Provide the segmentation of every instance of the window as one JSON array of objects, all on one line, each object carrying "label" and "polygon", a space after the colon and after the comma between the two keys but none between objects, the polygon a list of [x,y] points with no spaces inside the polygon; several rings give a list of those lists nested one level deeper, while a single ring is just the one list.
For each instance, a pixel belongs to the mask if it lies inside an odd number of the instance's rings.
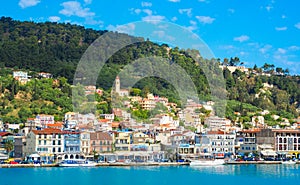
[{"label": "window", "polygon": [[41,140],[38,141],[39,145],[41,145]]},{"label": "window", "polygon": [[55,140],[53,140],[52,143],[52,145],[55,145]]},{"label": "window", "polygon": [[59,146],[58,151],[59,152],[61,152],[61,148]]},{"label": "window", "polygon": [[54,153],[56,151],[54,147],[52,151]]},{"label": "window", "polygon": [[46,145],[46,140],[44,140],[44,145]]}]

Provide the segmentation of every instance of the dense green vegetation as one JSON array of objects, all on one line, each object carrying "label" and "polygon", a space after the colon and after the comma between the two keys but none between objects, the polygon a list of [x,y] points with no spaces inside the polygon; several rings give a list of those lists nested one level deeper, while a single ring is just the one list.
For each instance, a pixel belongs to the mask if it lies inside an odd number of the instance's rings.
[{"label": "dense green vegetation", "polygon": [[[46,22],[47,23],[21,22],[3,16],[0,20],[0,62],[1,72],[0,77],[1,93],[1,102],[0,109],[2,119],[8,122],[20,122],[31,116],[41,113],[54,114],[57,120],[61,120],[64,113],[72,110],[71,93],[71,85],[77,65],[81,57],[90,44],[107,31],[97,31],[76,25]],[[288,76],[288,69],[276,68],[271,64],[266,64],[260,67],[254,66],[253,73],[245,74],[238,70],[233,73],[226,69],[222,72],[226,82],[228,102],[226,113],[226,117],[235,120],[237,116],[233,112],[240,112],[244,122],[248,122],[250,114],[254,114],[260,110],[267,109],[278,115],[291,119],[298,115],[296,110],[299,106],[300,94],[300,76]],[[104,89],[105,93],[103,97],[96,97],[97,103],[96,107],[99,113],[105,113],[110,112],[110,91],[116,76],[125,66],[140,58],[154,56],[164,57],[182,67],[191,78],[196,87],[201,101],[212,99],[210,95],[211,90],[203,69],[207,69],[212,73],[206,74],[216,81],[221,80],[214,77],[220,71],[221,59],[203,59],[198,51],[178,48],[170,48],[164,44],[158,44],[139,38],[140,42],[128,46],[120,50],[109,59],[99,74],[96,85]],[[180,104],[178,93],[172,84],[161,78],[155,77],[148,77],[138,82],[130,93],[143,96],[150,92],[162,96],[168,97],[170,101]],[[4,67],[29,71],[31,76],[35,77],[36,73],[41,71],[53,73],[54,77],[59,79],[57,84],[54,79],[33,79],[25,85],[21,85],[7,74],[12,74],[12,70]],[[222,60],[223,65],[236,65],[241,64],[238,57]],[[147,112],[142,114],[135,112],[136,117],[150,117]],[[262,72],[273,74],[270,76],[255,74]],[[221,95],[226,93],[221,86],[218,91]],[[112,41],[114,36],[121,35],[113,32],[110,36]],[[82,86],[78,91],[77,96],[82,96]],[[78,103],[92,98],[83,97]],[[88,112],[89,104],[84,104],[86,112]],[[274,87],[264,87],[265,82]],[[180,74],[174,74],[175,78],[180,78]]]}]

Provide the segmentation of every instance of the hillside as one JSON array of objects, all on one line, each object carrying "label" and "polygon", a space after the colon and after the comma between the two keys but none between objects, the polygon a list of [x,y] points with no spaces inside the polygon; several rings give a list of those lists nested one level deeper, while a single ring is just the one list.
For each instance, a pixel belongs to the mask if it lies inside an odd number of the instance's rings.
[{"label": "hillside", "polygon": [[[98,31],[71,24],[49,23],[51,22],[41,23],[16,21],[6,16],[0,19],[0,49],[1,83],[1,116],[25,118],[20,112],[26,112],[30,115],[41,113],[50,113],[57,114],[60,118],[63,112],[72,110],[70,99],[70,85],[73,81],[73,76],[77,65],[82,55],[91,43],[100,36],[108,31]],[[232,73],[227,68],[222,72],[226,81],[227,96],[229,100],[226,115],[230,119],[234,120],[236,116],[233,112],[240,112],[246,121],[249,116],[249,112],[257,112],[260,110],[267,109],[279,115],[292,119],[300,114],[295,110],[299,108],[300,92],[300,80],[299,76],[291,76],[287,74],[275,74],[275,66],[271,66],[267,67],[263,66],[260,68],[255,67],[247,74],[238,70]],[[195,52],[197,56],[202,52],[185,50],[178,48],[170,48],[164,44],[158,44],[138,38],[141,42],[125,47],[112,56],[108,61],[100,73],[96,85],[109,92],[116,75],[127,65],[137,59],[147,56],[160,56],[169,59],[183,68],[191,78],[197,89],[200,99],[204,101],[211,99],[209,86],[202,69],[207,65],[211,71],[220,71],[221,60],[217,59],[208,59],[199,58],[201,69],[198,64],[189,54]],[[144,93],[151,92],[158,95],[167,97],[173,102],[179,103],[179,97],[174,87],[164,79],[151,77],[143,79],[136,84],[134,88],[139,88]],[[52,82],[45,80],[33,80],[28,85],[15,87],[16,83],[12,78],[7,76],[7,72],[4,67],[16,69],[28,70],[32,76],[41,71],[52,73],[55,78],[60,77],[63,82],[64,85],[50,85]],[[227,65],[238,65],[239,61],[235,57]],[[59,112],[52,112],[46,111],[48,107]],[[118,33],[110,33],[111,37],[121,35]],[[47,90],[43,91],[41,87],[48,84]],[[21,110],[29,105],[30,111]],[[36,101],[43,101],[41,105]],[[261,75],[264,72],[270,75]],[[34,108],[39,111],[33,112]],[[220,94],[225,92],[220,90]],[[224,62],[229,59],[224,59]],[[67,81],[62,80],[66,78]]]}]

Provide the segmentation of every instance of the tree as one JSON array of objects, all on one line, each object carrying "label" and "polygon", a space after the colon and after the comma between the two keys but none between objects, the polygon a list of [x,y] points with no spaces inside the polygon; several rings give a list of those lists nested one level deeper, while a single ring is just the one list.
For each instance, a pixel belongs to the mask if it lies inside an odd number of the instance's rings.
[{"label": "tree", "polygon": [[9,154],[14,148],[14,144],[12,140],[7,140],[4,145],[4,147],[7,153]]}]

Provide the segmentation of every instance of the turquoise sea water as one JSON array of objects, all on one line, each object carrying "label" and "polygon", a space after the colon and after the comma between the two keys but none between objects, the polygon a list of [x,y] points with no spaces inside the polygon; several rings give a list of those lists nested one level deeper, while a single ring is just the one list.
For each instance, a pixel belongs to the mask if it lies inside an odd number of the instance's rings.
[{"label": "turquoise sea water", "polygon": [[187,166],[167,167],[104,167],[82,168],[61,168],[57,167],[53,168],[0,168],[0,185],[122,185],[151,185],[159,185],[163,184],[172,185],[199,185],[203,184],[208,185],[228,185],[280,185],[296,185],[300,184],[300,165],[222,165],[224,166],[212,167],[191,167]]}]

